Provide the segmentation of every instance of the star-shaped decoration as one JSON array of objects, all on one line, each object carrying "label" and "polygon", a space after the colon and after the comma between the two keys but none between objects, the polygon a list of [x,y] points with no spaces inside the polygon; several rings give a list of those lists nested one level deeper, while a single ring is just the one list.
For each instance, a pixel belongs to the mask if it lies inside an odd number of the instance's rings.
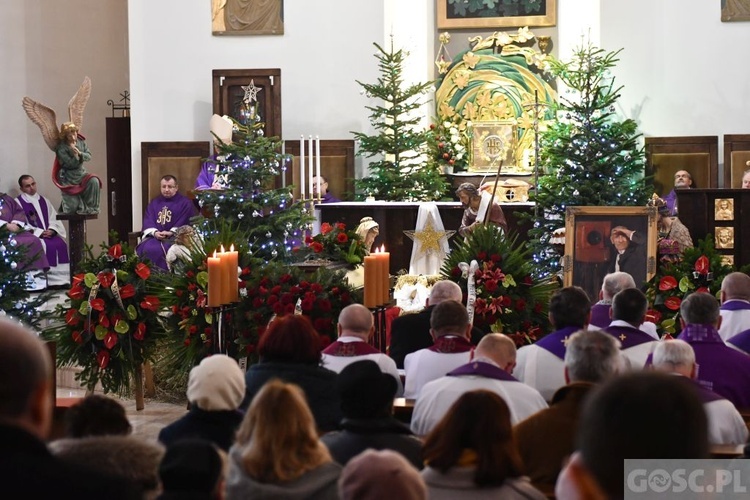
[{"label": "star-shaped decoration", "polygon": [[257,102],[257,94],[263,89],[254,85],[254,80],[252,80],[248,86],[241,86],[241,88],[245,93],[243,99],[245,103],[249,104],[252,102]]},{"label": "star-shaped decoration", "polygon": [[420,251],[427,254],[440,253],[440,242],[443,238],[448,239],[455,234],[456,231],[435,230],[434,221],[432,214],[428,214],[427,219],[423,228],[421,231],[414,231],[408,230],[404,232],[409,238],[415,242],[420,244]]}]

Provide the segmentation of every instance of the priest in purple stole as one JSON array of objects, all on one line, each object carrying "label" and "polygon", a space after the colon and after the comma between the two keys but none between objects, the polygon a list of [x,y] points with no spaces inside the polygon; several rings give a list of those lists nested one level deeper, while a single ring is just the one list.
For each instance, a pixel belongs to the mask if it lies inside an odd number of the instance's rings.
[{"label": "priest in purple stole", "polygon": [[682,301],[680,307],[682,331],[678,338],[691,345],[695,353],[695,358],[700,368],[696,378],[702,386],[713,391],[729,400],[739,409],[750,408],[750,356],[727,346],[719,335],[717,328],[721,322],[719,303],[713,295],[701,292],[694,292]]},{"label": "priest in purple stole", "polygon": [[644,293],[635,288],[629,288],[621,291],[614,296],[612,307],[612,322],[604,331],[617,338],[621,343],[622,354],[629,360],[632,368],[639,370],[644,368],[647,359],[657,341],[648,334],[638,329],[644,321],[648,307],[648,301]]},{"label": "priest in purple stole", "polygon": [[57,212],[48,199],[38,194],[36,180],[30,175],[22,175],[18,182],[22,192],[17,198],[23,210],[32,229],[33,234],[41,240],[50,268],[47,274],[47,282],[50,287],[63,287],[70,285],[70,262],[67,244],[65,240],[66,232],[63,222],[57,219]]},{"label": "priest in purple stole", "polygon": [[722,282],[721,287],[721,307],[720,314],[722,318],[721,326],[719,328],[719,333],[722,339],[726,341],[742,332],[750,329],[750,276],[740,272],[734,272],[727,275]]},{"label": "priest in purple stole", "polygon": [[[30,290],[40,290],[46,288],[46,276],[44,272],[50,267],[40,239],[34,235],[21,206],[9,195],[5,193],[0,193],[0,227],[4,226],[8,229],[17,243],[26,247],[25,262],[21,264],[20,269],[30,272]],[[35,283],[31,286],[31,282],[36,277]]]},{"label": "priest in purple stole", "polygon": [[524,346],[518,350],[517,361],[513,374],[517,379],[538,390],[546,401],[550,401],[556,390],[565,385],[564,368],[564,360],[568,338],[576,331],[586,329],[588,325],[590,317],[591,304],[585,291],[579,287],[566,287],[555,292],[550,301],[549,312],[549,319],[557,330],[545,336],[533,345]]},{"label": "priest in purple stole", "polygon": [[191,200],[179,193],[177,179],[171,175],[166,175],[160,179],[160,195],[150,202],[145,212],[143,222],[143,238],[136,251],[140,257],[150,259],[156,267],[167,271],[166,254],[174,239],[174,230],[178,227],[189,224],[191,218],[197,214],[197,210]]}]

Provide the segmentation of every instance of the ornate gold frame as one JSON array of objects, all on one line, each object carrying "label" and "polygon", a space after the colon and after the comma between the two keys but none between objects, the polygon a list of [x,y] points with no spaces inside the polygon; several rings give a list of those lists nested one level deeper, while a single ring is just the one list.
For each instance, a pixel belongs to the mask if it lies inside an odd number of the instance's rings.
[{"label": "ornate gold frame", "polygon": [[474,17],[452,18],[448,18],[448,0],[437,0],[436,5],[437,9],[437,29],[487,28],[522,27],[527,26],[531,27],[538,26],[556,26],[556,0],[546,0],[546,11],[545,15],[533,16],[509,16],[487,17]]}]

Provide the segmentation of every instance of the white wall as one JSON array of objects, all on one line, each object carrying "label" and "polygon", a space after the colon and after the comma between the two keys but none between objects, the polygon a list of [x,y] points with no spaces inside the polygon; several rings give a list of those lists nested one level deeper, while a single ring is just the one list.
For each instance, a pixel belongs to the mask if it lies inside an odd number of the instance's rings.
[{"label": "white wall", "polygon": [[[212,112],[211,70],[215,69],[280,68],[282,85],[282,126],[284,139],[293,139],[303,134],[317,134],[323,139],[352,139],[351,130],[369,130],[365,107],[366,100],[355,80],[370,82],[378,77],[373,42],[384,43],[384,2],[367,0],[284,0],[284,36],[212,36],[210,0],[129,0],[131,89],[133,101],[132,117],[133,169],[134,187],[140,183],[140,142],[146,141],[209,140],[208,121]],[[140,189],[134,189],[134,223],[139,227],[142,201]]]},{"label": "white wall", "polygon": [[[111,114],[107,99],[119,100],[119,93],[128,88],[127,32],[128,28],[126,0],[37,0],[31,1],[8,0],[0,2],[0,65],[3,69],[0,97],[0,191],[18,195],[17,177],[28,172],[37,179],[41,193],[49,197],[55,205],[59,204],[60,194],[51,182],[51,171],[54,154],[45,144],[38,128],[29,121],[21,106],[22,97],[29,96],[49,106],[56,111],[58,124],[68,120],[67,104],[87,74],[92,80],[92,94],[85,112],[82,132],[92,153],[92,161],[86,164],[87,170],[106,180],[106,157],[105,118]],[[107,212],[105,195],[102,191],[102,212],[98,219],[87,222],[88,243],[96,246],[107,238]]]}]

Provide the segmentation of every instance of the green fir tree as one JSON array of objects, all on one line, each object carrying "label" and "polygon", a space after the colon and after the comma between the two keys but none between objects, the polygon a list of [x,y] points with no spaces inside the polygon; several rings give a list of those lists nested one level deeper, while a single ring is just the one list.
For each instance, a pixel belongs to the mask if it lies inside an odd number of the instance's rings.
[{"label": "green fir tree", "polygon": [[280,153],[280,140],[263,136],[261,118],[252,110],[243,124],[235,121],[235,132],[231,144],[217,140],[217,152],[213,160],[217,169],[217,177],[226,189],[196,191],[196,197],[205,216],[197,225],[206,238],[234,230],[246,235],[252,256],[266,260],[288,261],[292,259],[293,247],[300,246],[302,231],[308,228],[312,218],[302,202],[293,200],[292,186],[280,187],[278,180],[290,163],[292,157]]},{"label": "green fir tree", "polygon": [[379,104],[366,107],[370,112],[371,123],[378,133],[374,136],[358,132],[353,133],[359,144],[358,155],[370,158],[377,156],[381,158],[369,164],[370,176],[357,180],[358,199],[373,195],[378,200],[401,201],[428,201],[440,199],[447,193],[448,185],[437,166],[427,161],[425,154],[429,132],[419,129],[420,117],[418,111],[422,103],[420,99],[432,86],[432,82],[405,85],[403,79],[403,67],[408,54],[402,49],[394,51],[392,41],[390,51],[385,51],[379,44],[374,44],[378,51],[375,55],[379,62],[380,75],[376,83],[369,84],[356,81],[362,86],[367,97],[375,99]]},{"label": "green fir tree", "polygon": [[[18,243],[6,227],[2,226],[0,230],[0,314],[13,317],[34,328],[39,328],[43,320],[50,317],[51,313],[43,309],[42,305],[51,298],[51,294],[47,292],[32,294],[26,291],[27,281],[27,272],[23,270],[26,263],[34,257],[27,255],[28,248]],[[0,199],[0,206],[4,203]]]},{"label": "green fir tree", "polygon": [[556,273],[560,268],[560,255],[549,246],[553,231],[565,227],[565,215],[567,206],[630,206],[645,205],[650,194],[644,175],[645,158],[636,122],[631,119],[620,119],[614,109],[623,86],[615,87],[611,71],[616,66],[618,52],[607,52],[590,44],[578,47],[569,63],[551,58],[552,72],[568,89],[560,98],[556,106],[556,118],[541,136],[540,169],[541,173],[533,199],[537,205],[536,220],[529,234],[539,274]]}]

